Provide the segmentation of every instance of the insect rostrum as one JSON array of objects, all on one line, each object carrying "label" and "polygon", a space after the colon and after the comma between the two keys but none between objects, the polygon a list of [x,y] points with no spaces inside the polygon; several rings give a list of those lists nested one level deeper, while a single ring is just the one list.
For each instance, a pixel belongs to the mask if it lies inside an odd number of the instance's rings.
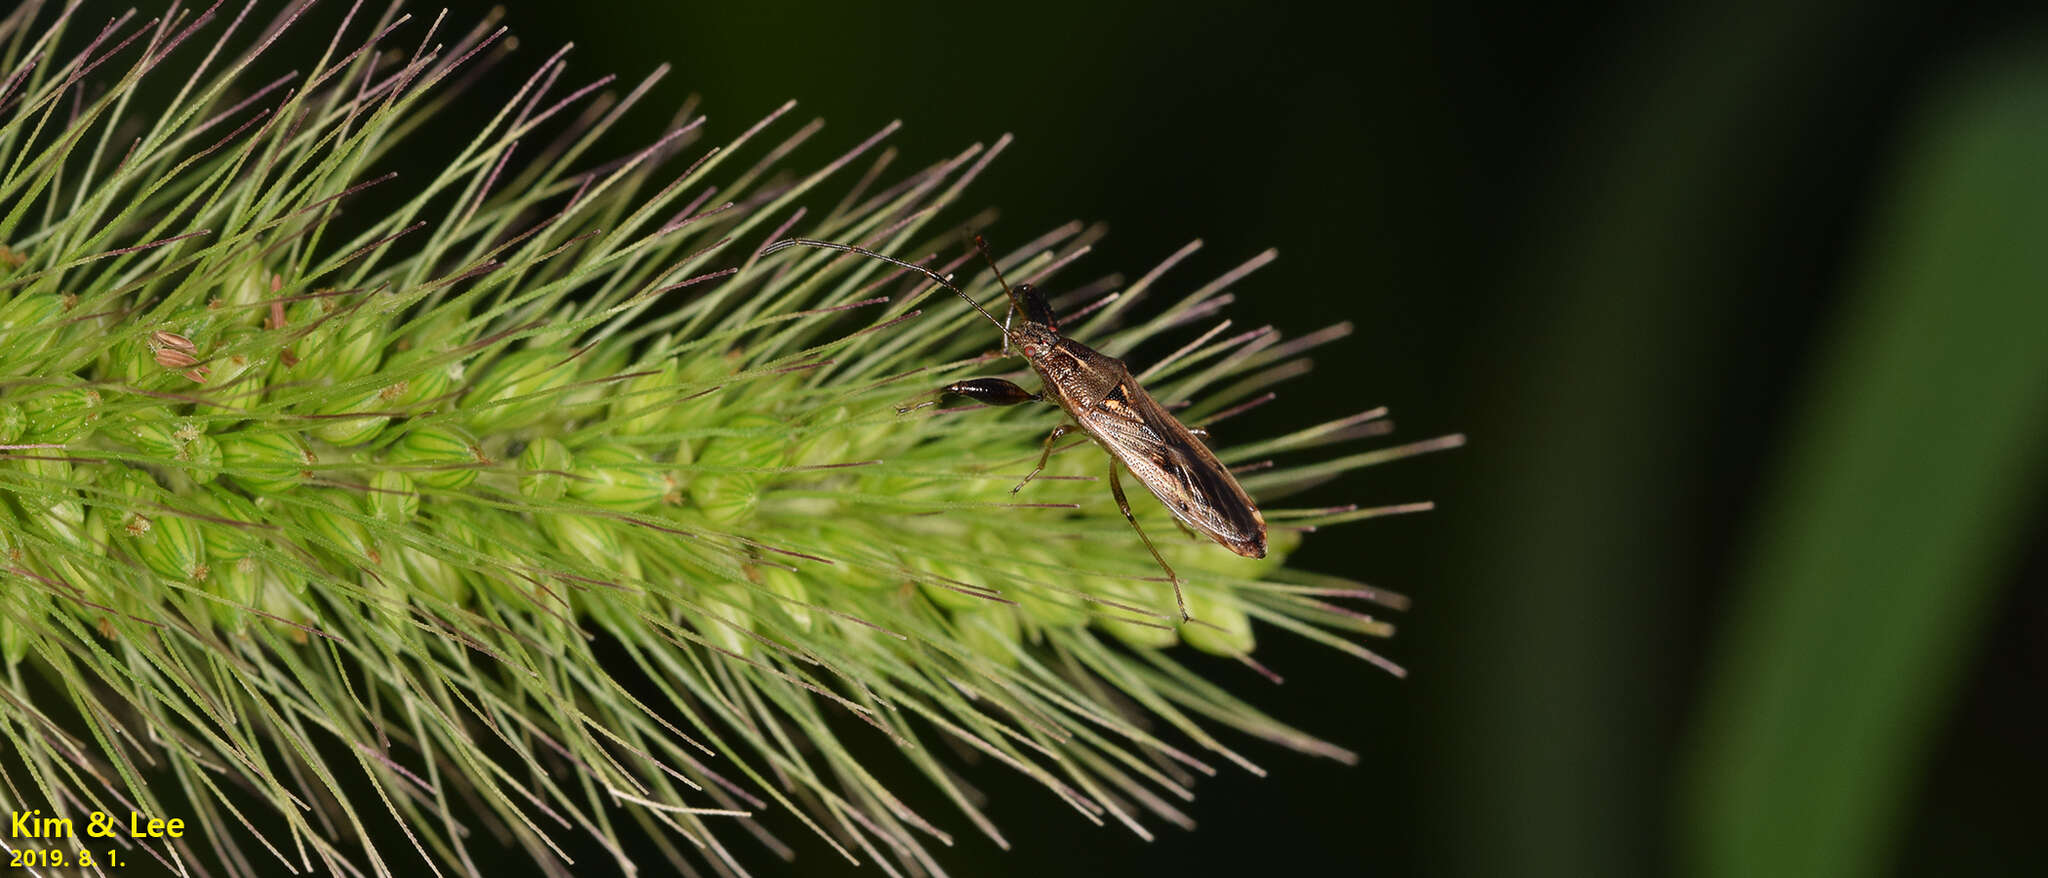
[{"label": "insect rostrum", "polygon": [[[517,848],[540,872],[567,876],[573,840],[590,840],[622,870],[745,869],[786,851],[937,872],[931,849],[975,833],[1008,844],[966,783],[976,772],[1017,771],[1044,786],[1046,803],[1141,834],[1190,820],[1177,803],[1217,760],[1253,766],[1225,737],[1243,735],[1342,760],[1351,755],[1245,705],[1191,668],[1175,645],[1251,661],[1257,622],[1393,668],[1356,639],[1392,633],[1354,601],[1401,606],[1398,595],[1286,565],[1305,532],[1422,506],[1280,508],[1289,492],[1374,464],[1457,443],[1455,437],[1328,457],[1315,448],[1385,432],[1380,410],[1216,450],[1172,428],[1233,418],[1232,436],[1266,432],[1248,414],[1342,327],[1298,337],[1225,331],[1213,314],[1264,255],[1206,284],[1189,281],[1188,248],[1133,284],[1073,282],[1080,322],[1055,330],[1052,304],[1020,286],[1023,322],[1007,335],[1034,364],[1066,355],[1055,406],[898,416],[903,399],[937,384],[995,403],[1034,396],[1006,379],[972,380],[990,346],[975,310],[870,261],[762,247],[794,233],[894,253],[931,253],[976,217],[965,193],[1007,138],[902,172],[881,145],[894,126],[794,167],[830,135],[790,120],[790,105],[746,125],[660,108],[662,69],[627,89],[575,77],[565,57],[516,54],[491,19],[472,26],[365,11],[291,44],[322,12],[223,6],[88,26],[33,2],[0,20],[0,686],[0,810],[140,812],[187,821],[183,838],[141,840],[126,862],[234,864],[213,871],[477,874],[483,848]],[[1051,453],[1039,438],[1069,409],[1096,440],[1179,452],[1188,460],[1123,457],[1176,517],[1235,552],[1172,537],[1145,552],[1101,491],[1099,460]],[[516,85],[479,130],[450,132],[437,108],[467,76]],[[1074,224],[1039,235],[1007,257],[1015,277],[1053,273],[1100,233]],[[1106,365],[1152,336],[1191,341],[1137,377]],[[618,144],[609,126],[629,113],[676,120],[653,144]],[[891,792],[903,782],[931,783],[949,807],[923,814]],[[862,735],[895,745],[900,765],[861,765],[848,743]],[[1201,497],[1218,517],[1190,516],[1175,499]],[[1234,479],[1269,505],[1229,503]],[[394,178],[393,167],[425,156],[440,164]],[[1002,492],[1040,462],[1030,494]],[[1167,609],[1182,579],[1190,624]]]}]

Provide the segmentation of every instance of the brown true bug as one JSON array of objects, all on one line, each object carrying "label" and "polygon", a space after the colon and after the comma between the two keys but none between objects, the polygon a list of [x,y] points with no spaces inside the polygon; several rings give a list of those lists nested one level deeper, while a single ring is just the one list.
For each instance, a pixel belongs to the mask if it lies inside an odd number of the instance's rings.
[{"label": "brown true bug", "polygon": [[1027,283],[1012,288],[1003,277],[983,239],[975,235],[975,244],[1022,320],[1021,327],[996,318],[949,279],[921,266],[851,245],[803,238],[785,239],[763,249],[762,255],[797,245],[858,254],[916,271],[953,291],[1004,332],[1003,355],[1020,354],[1043,379],[1044,390],[1034,394],[1003,378],[976,378],[952,383],[940,390],[999,407],[1048,400],[1060,406],[1074,422],[1058,425],[1045,441],[1038,464],[1011,492],[1015,493],[1043,471],[1057,440],[1078,427],[1110,454],[1109,483],[1118,507],[1172,583],[1182,620],[1191,620],[1177,575],[1137,523],[1118,479],[1119,462],[1164,504],[1178,521],[1242,556],[1262,559],[1266,553],[1266,526],[1260,511],[1238,482],[1203,443],[1140,386],[1125,363],[1060,334],[1054,315],[1044,296]]}]

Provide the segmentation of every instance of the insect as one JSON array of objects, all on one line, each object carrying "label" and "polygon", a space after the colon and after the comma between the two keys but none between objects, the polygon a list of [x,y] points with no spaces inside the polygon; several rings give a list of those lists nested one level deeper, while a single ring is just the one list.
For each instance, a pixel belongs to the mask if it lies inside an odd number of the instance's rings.
[{"label": "insect", "polygon": [[1182,621],[1191,621],[1178,577],[1136,520],[1119,480],[1118,465],[1128,469],[1181,523],[1242,556],[1262,559],[1266,553],[1266,525],[1255,503],[1198,436],[1207,434],[1185,427],[1140,386],[1124,362],[1062,335],[1046,298],[1029,284],[1008,285],[980,235],[973,240],[1010,301],[1013,316],[1022,312],[1021,325],[998,319],[949,279],[921,266],[851,245],[796,237],[779,241],[762,250],[763,255],[796,245],[858,254],[916,271],[955,292],[1004,333],[1003,355],[1022,356],[1043,380],[1043,389],[1035,394],[1004,378],[975,378],[947,384],[941,391],[999,407],[1046,400],[1060,406],[1072,420],[1055,428],[1045,441],[1037,466],[1012,490],[1013,494],[1041,474],[1058,440],[1078,428],[1110,454],[1109,484],[1120,510],[1172,583]]}]

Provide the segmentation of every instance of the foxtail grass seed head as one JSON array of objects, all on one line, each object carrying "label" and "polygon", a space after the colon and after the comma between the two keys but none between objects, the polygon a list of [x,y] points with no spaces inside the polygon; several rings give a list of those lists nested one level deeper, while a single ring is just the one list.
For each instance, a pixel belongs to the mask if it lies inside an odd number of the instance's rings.
[{"label": "foxtail grass seed head", "polygon": [[[1179,575],[1194,622],[1182,623],[1171,584],[1108,496],[1102,451],[1070,436],[1026,489],[1011,495],[1061,414],[1048,406],[932,406],[931,387],[1024,365],[997,357],[1001,335],[925,277],[845,254],[765,246],[789,235],[847,241],[940,267],[984,303],[1002,292],[965,250],[966,226],[992,222],[968,186],[1008,144],[976,145],[903,173],[875,136],[825,135],[783,106],[764,120],[707,120],[654,74],[624,89],[581,80],[564,55],[519,53],[496,23],[343,15],[298,7],[265,23],[227,6],[87,23],[74,6],[30,2],[0,20],[0,685],[1,809],[181,817],[191,830],[121,854],[124,863],[235,863],[234,873],[465,874],[513,849],[565,874],[565,836],[595,836],[624,872],[743,871],[766,858],[732,840],[816,834],[803,850],[923,874],[962,826],[1000,836],[959,783],[976,772],[1019,771],[1045,786],[1044,803],[1135,828],[1184,818],[1167,803],[1181,782],[1155,764],[1251,763],[1215,727],[1317,755],[1342,753],[1226,693],[1264,680],[1197,653],[1252,660],[1261,638],[1303,636],[1399,673],[1362,642],[1392,632],[1364,603],[1400,609],[1401,597],[1287,563],[1305,534],[1423,505],[1292,509],[1289,496],[1365,467],[1459,444],[1458,436],[1337,454],[1325,446],[1385,433],[1378,411],[1293,430],[1250,413],[1343,326],[1291,339],[1218,333],[1215,304],[1271,254],[1203,279],[1176,257],[1109,305],[1063,325],[1077,340],[1146,368],[1144,386],[1209,441],[1264,511],[1269,552],[1254,560],[1180,534],[1151,494],[1133,491],[1134,513]],[[1005,272],[1054,290],[1090,286],[1078,255],[1098,233],[1077,225],[1049,231],[998,227]],[[611,124],[628,115],[674,121],[654,143],[626,143]],[[673,864],[626,863],[627,836],[645,833]],[[905,752],[894,769],[855,762],[878,741]],[[502,77],[515,93],[500,105],[460,87]],[[947,795],[900,797],[886,785],[930,782]],[[909,801],[949,801],[948,811],[913,813]]]}]

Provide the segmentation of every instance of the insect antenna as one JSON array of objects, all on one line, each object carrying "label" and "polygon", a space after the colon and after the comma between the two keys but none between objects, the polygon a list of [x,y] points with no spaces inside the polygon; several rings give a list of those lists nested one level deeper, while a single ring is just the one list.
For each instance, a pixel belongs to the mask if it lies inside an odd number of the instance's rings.
[{"label": "insect antenna", "polygon": [[972,239],[978,251],[990,268],[1008,298],[1016,309],[1031,313],[1017,293],[1007,282],[991,253],[989,246],[981,235],[975,234]]},{"label": "insect antenna", "polygon": [[[1003,322],[997,319],[977,301],[951,282],[948,276],[942,276],[926,267],[852,245],[806,238],[790,238],[772,243],[759,252],[763,257],[791,246],[803,246],[852,253],[875,259],[920,273],[957,294],[986,319],[1003,329],[1007,336],[1010,332]],[[1008,285],[1004,284],[1005,292],[1009,292]],[[998,272],[999,284],[1003,280]],[[1014,301],[1015,295],[1010,293]]]}]

